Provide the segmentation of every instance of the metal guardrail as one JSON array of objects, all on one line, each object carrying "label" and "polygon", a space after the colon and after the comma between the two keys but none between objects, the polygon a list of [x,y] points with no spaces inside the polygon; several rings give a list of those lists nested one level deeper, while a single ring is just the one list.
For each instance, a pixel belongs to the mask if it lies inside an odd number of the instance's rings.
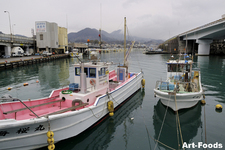
[{"label": "metal guardrail", "polygon": [[221,24],[219,23],[224,23],[225,22],[225,18],[223,18],[218,20],[217,20],[209,23],[196,28],[190,30],[185,32],[178,35],[179,37],[182,36],[186,35],[187,34],[192,33],[199,30],[209,27],[213,26],[214,25]]},{"label": "metal guardrail", "polygon": [[8,43],[13,42],[14,43],[29,44],[33,44],[35,40],[33,38],[29,37],[24,37],[12,35],[6,34],[0,34],[0,42],[4,42]]},{"label": "metal guardrail", "polygon": [[[166,90],[170,90],[170,88],[173,90],[178,87],[175,87],[175,85],[177,86],[180,85],[187,85],[191,87],[191,89],[194,89],[194,87],[197,87],[197,84],[193,82],[185,82],[177,81],[176,84],[168,83],[170,82],[164,81],[158,81],[160,80],[156,81],[155,89],[162,90],[164,89],[161,89],[162,85],[166,86]],[[171,88],[170,85],[174,85],[174,87]],[[178,88],[179,90],[179,87]]]}]

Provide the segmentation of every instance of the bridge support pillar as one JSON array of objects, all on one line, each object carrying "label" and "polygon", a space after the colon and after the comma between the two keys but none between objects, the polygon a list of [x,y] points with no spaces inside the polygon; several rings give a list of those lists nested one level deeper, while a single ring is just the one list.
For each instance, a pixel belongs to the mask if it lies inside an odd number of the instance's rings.
[{"label": "bridge support pillar", "polygon": [[210,44],[214,41],[212,40],[198,40],[195,42],[199,44],[198,47],[198,55],[205,55],[206,56],[210,54]]},{"label": "bridge support pillar", "polygon": [[26,48],[26,54],[30,54],[29,47],[28,45]]},{"label": "bridge support pillar", "polygon": [[5,56],[10,57],[11,55],[11,46],[5,46]]}]

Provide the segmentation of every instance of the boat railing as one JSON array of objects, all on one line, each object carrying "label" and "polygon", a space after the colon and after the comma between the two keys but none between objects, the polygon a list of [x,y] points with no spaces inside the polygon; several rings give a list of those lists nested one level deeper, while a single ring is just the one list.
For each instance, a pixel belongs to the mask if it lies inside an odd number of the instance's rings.
[{"label": "boat railing", "polygon": [[34,108],[42,106],[51,104],[55,103],[60,102],[60,109],[61,107],[61,102],[65,101],[65,99],[58,100],[46,103],[38,104],[39,105],[28,106],[23,102],[22,101],[18,99],[25,107],[26,108],[22,108],[9,111],[5,112],[2,113],[6,115],[12,113],[15,113],[15,120],[16,118],[16,113],[20,111],[22,111],[28,109],[32,112],[30,113],[33,113],[38,119],[39,117],[35,112],[30,109],[33,108]]},{"label": "boat railing", "polygon": [[[81,89],[80,87],[78,88],[73,88],[73,90],[68,89],[71,91],[76,93],[82,90]],[[96,84],[93,85],[88,87],[87,86],[86,90],[91,90],[96,87]]]},{"label": "boat railing", "polygon": [[179,91],[182,92],[189,92],[194,91],[191,89],[197,89],[197,84],[194,82],[180,82],[180,81],[172,83],[173,82],[158,81],[160,80],[156,81],[156,84],[155,89],[160,90],[173,91],[175,90],[179,92]]},{"label": "boat railing", "polygon": [[156,81],[156,84],[155,89],[162,90],[174,90],[175,85],[169,82],[163,81],[158,81],[160,80]]}]

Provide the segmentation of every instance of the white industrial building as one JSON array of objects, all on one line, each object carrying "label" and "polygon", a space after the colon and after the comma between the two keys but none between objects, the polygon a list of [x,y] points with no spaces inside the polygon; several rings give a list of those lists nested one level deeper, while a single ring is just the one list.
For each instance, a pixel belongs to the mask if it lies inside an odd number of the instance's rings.
[{"label": "white industrial building", "polygon": [[59,44],[58,39],[58,25],[56,23],[52,23],[45,21],[36,21],[35,23],[36,33],[37,51],[37,52],[45,50],[48,52],[52,52],[54,50],[52,49],[57,49]]}]

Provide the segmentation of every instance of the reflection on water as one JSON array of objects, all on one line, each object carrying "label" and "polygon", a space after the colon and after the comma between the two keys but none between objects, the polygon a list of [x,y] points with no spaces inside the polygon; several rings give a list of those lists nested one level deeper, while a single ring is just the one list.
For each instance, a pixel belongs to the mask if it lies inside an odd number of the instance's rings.
[{"label": "reflection on water", "polygon": [[[0,71],[0,96],[4,95],[6,93],[18,98],[22,99],[26,99],[30,98],[32,99],[44,97],[49,96],[49,95],[53,89],[56,89],[68,86],[71,81],[73,81],[69,79],[73,77],[70,77],[70,67],[72,67],[71,61],[75,61],[72,59],[62,59],[58,60],[54,60],[50,62],[42,63],[38,64],[34,64],[22,67],[16,68]],[[8,91],[6,87],[12,87],[12,91]],[[26,87],[23,86],[23,83],[27,83],[30,84]],[[38,79],[39,83],[35,83]]]},{"label": "reflection on water", "polygon": [[[129,118],[129,114],[130,114],[142,104],[144,96],[144,91],[140,90],[137,93],[129,99],[122,105],[116,110],[113,117],[109,117],[102,121],[101,123],[96,126],[92,127],[86,131],[83,132],[77,136],[60,142],[56,143],[56,148],[60,150],[100,150],[107,149],[107,145],[111,142],[110,141],[114,139],[113,133],[114,133],[117,127],[123,123],[124,125],[124,139],[126,143],[126,138],[129,138],[129,136],[126,137],[126,128],[128,128],[133,125],[133,122],[131,118]],[[40,149],[38,150],[43,150],[47,148],[45,147],[45,148]],[[126,121],[125,123],[123,122]]]},{"label": "reflection on water", "polygon": [[[149,138],[146,128],[151,136],[157,139],[159,134],[165,110],[165,106],[158,104],[158,99],[154,97],[153,89],[157,80],[166,80],[166,61],[169,59],[170,55],[161,54],[157,55],[145,55],[139,50],[131,52],[129,60],[130,65],[129,68],[130,72],[143,70],[146,82],[145,91],[145,98],[134,96],[137,99],[130,99],[124,106],[117,110],[114,117],[108,118],[97,126],[83,133],[76,137],[60,142],[56,144],[56,149],[93,149],[100,149],[115,150],[123,149],[134,150],[139,149],[143,150],[150,149],[154,149],[155,145],[155,141]],[[206,116],[207,143],[213,143],[217,142],[222,143],[224,147],[225,136],[221,131],[225,131],[224,121],[225,110],[218,114],[215,110],[215,105],[219,102],[224,108],[225,100],[225,94],[224,90],[225,80],[225,56],[199,56],[194,58],[194,62],[199,62],[201,71],[203,88],[206,96],[206,104],[201,110],[200,105],[184,111],[179,111],[184,142],[190,143],[194,142],[196,144],[204,140],[204,115],[203,111],[205,108]],[[49,96],[52,90],[63,87],[70,82],[74,82],[74,63],[79,61],[75,58],[61,59],[5,70],[0,70],[0,96],[8,94],[21,99],[34,99]],[[169,111],[159,140],[174,148],[177,148],[177,138],[175,114]],[[114,53],[101,53],[101,60],[115,63],[108,70],[116,69],[116,66],[123,63],[123,52],[118,52]],[[155,148],[162,150],[166,148],[160,144]],[[7,87],[15,87],[19,88],[14,88],[10,91],[6,90]],[[24,87],[23,83],[29,82],[29,86]],[[129,119],[134,117],[133,122]],[[36,79],[41,82],[36,83]],[[139,102],[143,104],[135,104]],[[43,150],[48,148],[46,146]]]},{"label": "reflection on water", "polygon": [[203,77],[202,78],[203,85],[206,92],[205,91],[206,96],[215,96],[217,97],[217,101],[219,101],[223,103],[225,103],[224,99],[225,93],[224,94],[225,76],[225,72],[224,68],[225,64],[225,56],[198,56],[197,59],[198,63],[200,63],[201,73]]},{"label": "reflection on water", "polygon": [[[183,140],[183,142],[191,143],[192,139],[197,135],[198,128],[202,126],[201,117],[201,105],[199,102],[197,105],[192,108],[188,109],[184,109],[179,111],[179,117]],[[166,115],[164,123],[159,140],[161,142],[175,149],[178,149],[177,131],[176,120],[176,114],[172,109],[168,109]],[[157,104],[154,107],[153,125],[154,125],[155,134],[154,138],[158,140],[158,138],[163,120],[167,107],[162,104],[160,100],[159,100]],[[158,146],[166,148],[164,149],[168,149],[167,147],[159,143]],[[183,148],[181,142],[179,137],[180,148]]]}]

